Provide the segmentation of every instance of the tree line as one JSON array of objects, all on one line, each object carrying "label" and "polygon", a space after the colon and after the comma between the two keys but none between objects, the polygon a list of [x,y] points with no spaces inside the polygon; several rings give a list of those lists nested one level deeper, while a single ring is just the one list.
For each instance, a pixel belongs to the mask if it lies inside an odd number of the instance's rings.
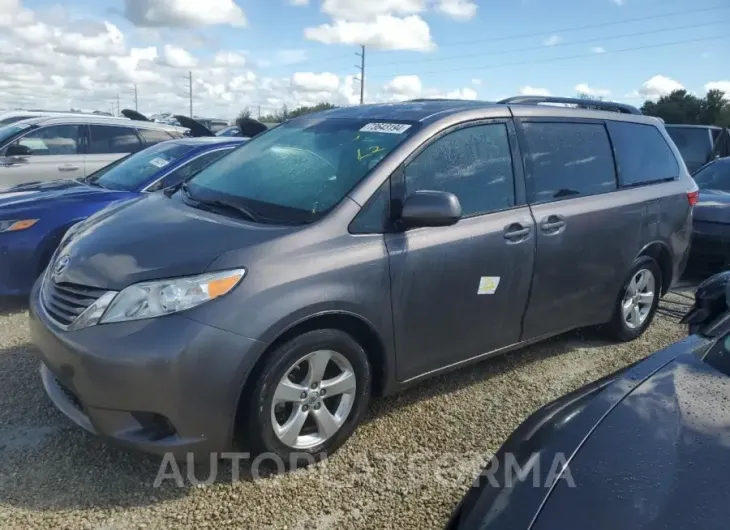
[{"label": "tree line", "polygon": [[[702,97],[696,96],[684,90],[676,90],[668,95],[660,97],[657,101],[646,100],[640,108],[644,114],[661,118],[668,124],[682,124],[715,125],[726,127],[730,127],[730,96],[719,90],[715,89],[708,91],[706,95]],[[307,114],[338,107],[331,103],[324,102],[311,106],[301,106],[291,110],[285,105],[278,111],[261,116],[259,120],[265,123],[280,123]],[[602,97],[592,97],[588,95],[579,93],[576,97],[587,100],[592,99],[602,100]],[[250,111],[247,107],[239,114],[238,118],[252,116]]]}]

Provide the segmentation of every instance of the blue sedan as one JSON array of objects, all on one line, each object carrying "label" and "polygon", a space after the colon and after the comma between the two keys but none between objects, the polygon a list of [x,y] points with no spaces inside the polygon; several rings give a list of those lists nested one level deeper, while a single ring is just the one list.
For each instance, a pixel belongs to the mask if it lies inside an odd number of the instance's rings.
[{"label": "blue sedan", "polygon": [[114,202],[134,198],[141,194],[163,190],[176,186],[207,165],[245,142],[244,138],[221,137],[205,137],[174,140],[161,143],[123,158],[82,179],[30,183],[3,190],[0,194],[0,296],[20,296],[28,294],[36,278],[45,268],[51,256],[65,233],[70,227]]}]

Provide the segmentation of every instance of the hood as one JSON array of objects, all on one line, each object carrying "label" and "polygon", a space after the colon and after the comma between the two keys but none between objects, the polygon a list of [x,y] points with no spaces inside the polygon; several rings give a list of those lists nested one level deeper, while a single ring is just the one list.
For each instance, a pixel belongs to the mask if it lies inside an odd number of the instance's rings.
[{"label": "hood", "polygon": [[267,130],[269,128],[261,122],[255,119],[251,118],[240,118],[236,120],[236,124],[241,133],[243,137],[251,138]]},{"label": "hood", "polygon": [[192,137],[203,137],[216,136],[213,132],[198,121],[189,117],[182,115],[175,115],[174,117],[180,125],[188,129]]},{"label": "hood", "polygon": [[66,203],[83,201],[84,202],[94,201],[102,198],[106,199],[111,195],[121,195],[129,195],[128,192],[115,191],[87,185],[81,182],[72,180],[57,180],[55,181],[37,182],[18,185],[0,192],[0,211],[13,208],[19,208],[42,207],[51,202],[54,208],[59,207]]},{"label": "hood", "polygon": [[254,224],[204,211],[185,205],[179,195],[149,194],[138,199],[117,204],[91,218],[65,244],[59,253],[70,256],[70,265],[59,281],[118,291],[136,282],[199,274],[203,273],[219,255],[233,249],[241,249],[275,238],[292,228],[288,227]]},{"label": "hood", "polygon": [[131,120],[138,121],[151,121],[147,117],[140,113],[134,110],[128,109],[123,109],[121,112],[122,115]]},{"label": "hood", "polygon": [[694,221],[722,223],[726,223],[730,224],[730,192],[718,190],[700,190],[698,203],[694,206],[693,213],[693,217]]},{"label": "hood", "polygon": [[695,355],[686,354],[678,357],[639,385],[602,420],[569,464],[570,474],[576,487],[569,487],[567,481],[560,480],[539,515],[533,530],[545,530],[557,528],[626,529],[643,530],[693,528],[699,520],[703,529],[727,529],[730,511],[727,501],[730,495],[730,377],[715,370]]}]

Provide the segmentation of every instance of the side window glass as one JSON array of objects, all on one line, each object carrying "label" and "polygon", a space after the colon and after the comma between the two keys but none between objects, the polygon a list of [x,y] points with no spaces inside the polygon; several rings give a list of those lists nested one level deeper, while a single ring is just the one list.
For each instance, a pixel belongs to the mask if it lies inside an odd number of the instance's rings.
[{"label": "side window glass", "polygon": [[389,218],[391,194],[390,193],[390,179],[388,179],[375,193],[350,224],[349,231],[356,234],[375,233],[383,233],[387,230]]},{"label": "side window glass", "polygon": [[79,125],[57,125],[38,129],[26,135],[18,140],[17,144],[30,148],[34,156],[71,155],[79,154]]},{"label": "side window glass", "polygon": [[180,183],[187,179],[217,159],[230,152],[230,148],[223,150],[218,150],[203,154],[190,162],[178,168],[165,177],[162,187],[166,188]]},{"label": "side window glass", "polygon": [[422,151],[405,169],[406,193],[409,194],[419,190],[432,190],[449,192],[455,194],[459,200],[465,217],[479,215],[515,206],[514,179],[513,167],[507,128],[504,123],[473,126],[456,130],[436,140]]},{"label": "side window glass", "polygon": [[528,186],[529,199],[531,203],[538,203],[598,194],[617,189],[614,160],[607,132],[603,124],[586,123],[528,122],[523,124],[530,166],[530,182]]},{"label": "side window glass", "polygon": [[155,144],[172,139],[172,136],[166,132],[161,130],[143,129],[139,129],[139,132],[147,146],[155,145]]},{"label": "side window glass", "polygon": [[136,152],[142,148],[141,142],[136,134],[135,129],[126,127],[95,125],[90,125],[90,137],[89,154],[124,154]]},{"label": "side window glass", "polygon": [[679,165],[671,149],[658,129],[651,125],[639,124],[626,122],[610,121],[608,125],[616,156],[619,178],[622,185],[627,186],[636,185],[658,181],[679,176]]}]

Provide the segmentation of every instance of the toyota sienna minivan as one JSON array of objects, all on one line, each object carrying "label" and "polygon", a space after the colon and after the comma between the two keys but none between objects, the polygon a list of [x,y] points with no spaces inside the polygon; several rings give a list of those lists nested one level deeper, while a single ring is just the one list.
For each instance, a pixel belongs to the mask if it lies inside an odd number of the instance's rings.
[{"label": "toyota sienna minivan", "polygon": [[684,268],[697,189],[661,122],[624,105],[596,102],[593,109],[541,105],[547,98],[512,98],[499,103],[435,100],[341,108],[291,120],[258,136],[201,171],[174,193],[157,193],[111,206],[71,229],[31,294],[30,327],[40,352],[42,381],[53,403],[81,427],[122,444],[158,454],[207,454],[237,447],[278,456],[284,463],[331,454],[355,431],[371,396],[391,393],[411,383],[580,327],[600,325],[618,341],[639,337],[651,323],[659,300]]}]

